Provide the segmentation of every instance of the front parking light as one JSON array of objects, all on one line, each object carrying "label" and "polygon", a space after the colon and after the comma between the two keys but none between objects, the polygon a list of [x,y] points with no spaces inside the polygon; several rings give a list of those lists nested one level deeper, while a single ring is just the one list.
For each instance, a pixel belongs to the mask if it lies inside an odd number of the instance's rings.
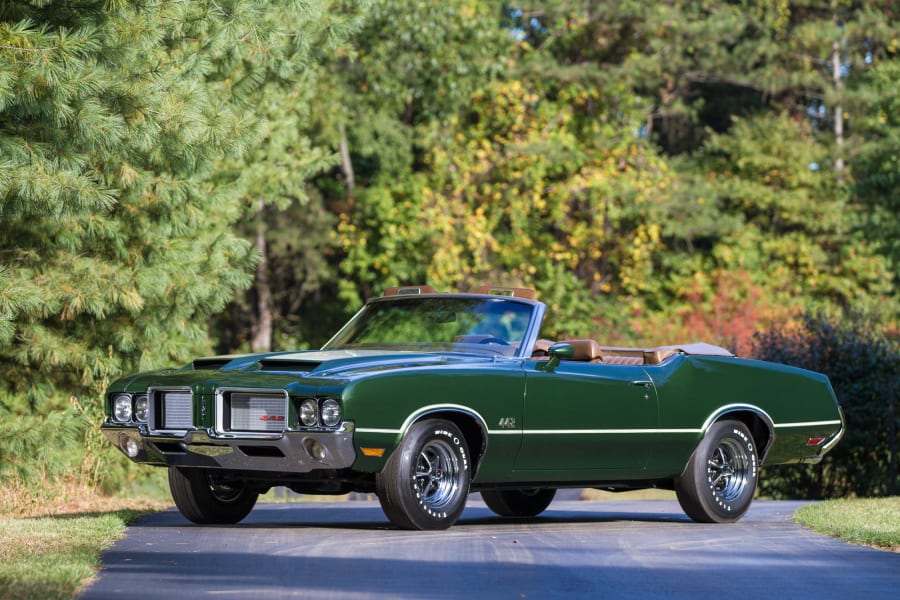
[{"label": "front parking light", "polygon": [[310,457],[319,462],[324,462],[327,457],[327,452],[324,446],[316,440],[308,438],[304,440],[304,446]]},{"label": "front parking light", "polygon": [[123,452],[130,458],[134,458],[140,453],[140,446],[138,442],[128,435],[122,434],[119,438],[119,445]]}]

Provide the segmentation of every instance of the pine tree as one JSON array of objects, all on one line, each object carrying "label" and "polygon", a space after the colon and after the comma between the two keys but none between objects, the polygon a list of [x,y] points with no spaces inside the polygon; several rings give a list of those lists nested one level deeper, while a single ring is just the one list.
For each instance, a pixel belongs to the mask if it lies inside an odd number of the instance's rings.
[{"label": "pine tree", "polygon": [[0,3],[0,420],[26,414],[45,415],[67,406],[70,396],[79,397],[96,418],[101,392],[112,376],[178,362],[209,348],[207,319],[224,308],[236,289],[248,287],[256,258],[250,244],[232,231],[235,221],[244,216],[245,180],[226,176],[243,157],[259,159],[260,122],[269,116],[256,105],[273,80],[286,88],[299,83],[313,61],[346,29],[343,7],[327,0],[308,2],[269,2],[258,0],[159,2],[152,0],[68,1]]}]

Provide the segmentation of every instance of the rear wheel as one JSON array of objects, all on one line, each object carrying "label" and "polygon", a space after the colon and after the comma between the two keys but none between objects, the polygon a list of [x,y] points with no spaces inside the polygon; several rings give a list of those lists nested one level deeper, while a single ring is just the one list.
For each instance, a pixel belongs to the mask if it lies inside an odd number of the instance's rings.
[{"label": "rear wheel", "polygon": [[533,517],[539,515],[549,506],[556,494],[556,489],[497,490],[481,490],[481,496],[489,508],[498,515],[509,517]]},{"label": "rear wheel", "polygon": [[197,524],[234,524],[246,517],[254,506],[258,498],[258,493],[239,483],[225,481],[204,469],[184,469],[169,466],[169,483],[172,496],[178,509],[185,518]]},{"label": "rear wheel", "polygon": [[448,528],[458,519],[464,509],[470,482],[470,466],[468,448],[463,434],[452,422],[434,419],[419,422],[410,427],[400,446],[390,457],[381,473],[376,475],[376,491],[382,507],[387,517],[397,526],[406,529],[435,530]]},{"label": "rear wheel", "polygon": [[710,523],[734,522],[741,518],[752,502],[758,480],[758,464],[754,441],[747,427],[739,421],[720,421],[712,425],[692,456],[686,469],[675,485],[677,497],[684,512],[695,521]]}]

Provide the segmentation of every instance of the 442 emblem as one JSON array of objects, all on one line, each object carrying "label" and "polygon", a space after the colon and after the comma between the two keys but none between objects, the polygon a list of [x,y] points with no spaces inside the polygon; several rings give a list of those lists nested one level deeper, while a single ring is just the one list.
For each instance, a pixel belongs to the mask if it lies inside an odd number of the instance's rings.
[{"label": "442 emblem", "polygon": [[516,417],[504,417],[499,419],[498,426],[499,428],[512,429],[516,428]]}]

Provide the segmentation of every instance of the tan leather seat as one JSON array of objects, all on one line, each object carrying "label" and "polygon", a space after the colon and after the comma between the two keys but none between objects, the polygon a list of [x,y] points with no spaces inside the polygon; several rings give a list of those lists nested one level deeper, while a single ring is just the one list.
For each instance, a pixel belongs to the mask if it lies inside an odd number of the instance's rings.
[{"label": "tan leather seat", "polygon": [[598,361],[602,360],[600,345],[594,339],[568,339],[560,341],[572,346],[574,350],[574,354],[571,360],[588,362],[593,361]]},{"label": "tan leather seat", "polygon": [[644,365],[644,358],[636,356],[615,356],[603,355],[603,362],[610,364],[621,365]]},{"label": "tan leather seat", "polygon": [[644,364],[651,365],[657,365],[663,362],[668,358],[678,353],[678,349],[670,347],[660,347],[649,349],[644,351]]}]

